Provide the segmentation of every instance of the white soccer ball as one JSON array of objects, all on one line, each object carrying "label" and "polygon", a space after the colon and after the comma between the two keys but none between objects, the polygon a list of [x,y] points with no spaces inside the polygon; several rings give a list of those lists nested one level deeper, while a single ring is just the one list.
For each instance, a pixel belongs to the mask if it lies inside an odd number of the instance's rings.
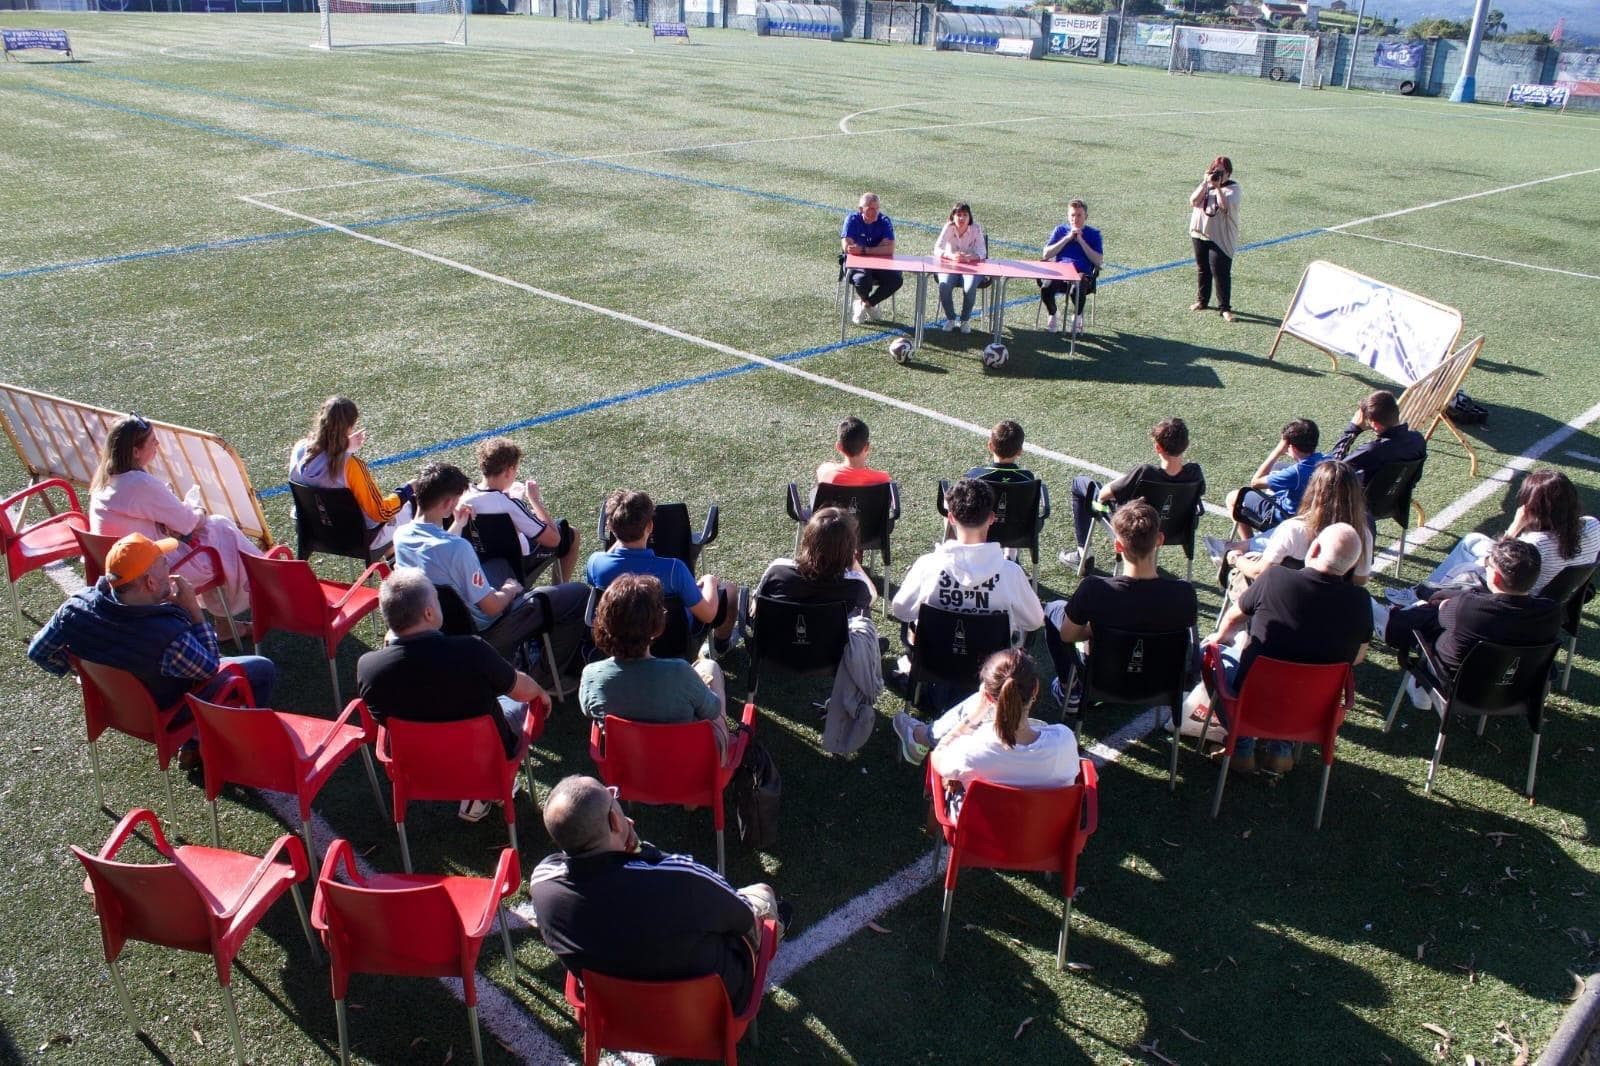
[{"label": "white soccer ball", "polygon": [[992,369],[996,369],[1004,365],[1009,359],[1008,349],[1001,343],[992,343],[984,348],[982,355],[982,360],[985,367]]},{"label": "white soccer ball", "polygon": [[908,363],[913,350],[912,342],[903,337],[898,337],[888,344],[888,350],[894,361],[900,364]]}]

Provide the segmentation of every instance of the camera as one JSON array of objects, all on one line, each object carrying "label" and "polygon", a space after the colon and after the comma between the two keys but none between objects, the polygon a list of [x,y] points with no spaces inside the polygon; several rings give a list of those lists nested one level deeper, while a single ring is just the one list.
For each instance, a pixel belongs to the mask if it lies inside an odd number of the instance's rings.
[{"label": "camera", "polygon": [[1212,183],[1219,184],[1223,181],[1226,175],[1224,170],[1219,168],[1211,171],[1209,177]]}]

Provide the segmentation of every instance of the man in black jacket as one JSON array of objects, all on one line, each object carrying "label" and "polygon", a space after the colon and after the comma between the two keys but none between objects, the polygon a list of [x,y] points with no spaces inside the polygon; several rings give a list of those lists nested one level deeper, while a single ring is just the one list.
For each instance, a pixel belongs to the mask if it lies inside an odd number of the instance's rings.
[{"label": "man in black jacket", "polygon": [[722,978],[735,1011],[742,1011],[759,990],[754,987],[755,958],[760,945],[760,920],[779,917],[779,904],[771,886],[760,884],[735,891],[718,873],[686,856],[666,853],[640,840],[612,790],[591,777],[569,776],[557,784],[544,806],[544,824],[561,851],[544,858],[530,877],[530,892],[542,938],[574,976],[586,970],[615,977],[642,980],[676,980],[716,973]]}]

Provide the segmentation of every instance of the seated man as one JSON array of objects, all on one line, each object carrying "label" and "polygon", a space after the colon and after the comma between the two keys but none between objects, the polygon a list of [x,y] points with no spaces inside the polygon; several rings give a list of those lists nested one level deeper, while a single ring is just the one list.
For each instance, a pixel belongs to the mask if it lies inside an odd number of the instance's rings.
[{"label": "seated man", "polygon": [[[442,633],[443,617],[435,587],[421,569],[403,566],[396,568],[380,587],[379,608],[391,636],[385,647],[362,654],[357,666],[357,690],[375,719],[451,723],[485,715],[493,721],[508,758],[515,754],[522,725],[531,701],[545,694],[531,677],[515,669],[479,636],[451,636]],[[464,821],[480,821],[493,805],[484,801],[462,801],[459,814]]]},{"label": "seated man", "polygon": [[1087,549],[1095,517],[1133,498],[1139,483],[1199,483],[1201,497],[1205,492],[1205,477],[1199,464],[1183,461],[1189,444],[1189,432],[1183,419],[1174,417],[1161,420],[1150,431],[1159,464],[1142,464],[1103,488],[1094,479],[1086,475],[1077,476],[1072,483],[1072,504],[1076,548],[1059,553],[1058,561],[1085,576],[1093,562],[1093,556]]},{"label": "seated man", "polygon": [[[1540,552],[1532,545],[1511,536],[1496,541],[1486,560],[1485,588],[1462,589],[1392,611],[1376,600],[1372,604],[1373,624],[1385,641],[1398,650],[1403,666],[1418,642],[1429,644],[1446,676],[1433,679],[1446,688],[1472,649],[1480,643],[1537,644],[1555,640],[1563,620],[1563,606],[1553,600],[1529,594],[1540,573]],[[1431,700],[1408,672],[1407,691],[1417,708],[1432,707]]]},{"label": "seated man", "polygon": [[554,556],[561,581],[571,581],[579,548],[579,537],[564,519],[554,520],[543,505],[537,480],[518,481],[521,448],[506,437],[495,437],[479,443],[476,450],[482,481],[465,494],[462,501],[475,515],[504,514],[510,517],[518,533],[524,556],[537,563]]},{"label": "seated man", "polygon": [[654,526],[654,503],[646,493],[618,489],[606,501],[607,527],[616,540],[608,551],[591,553],[585,570],[590,586],[601,591],[622,574],[642,574],[655,577],[660,583],[664,597],[679,597],[689,615],[691,640],[699,640],[709,630],[712,658],[719,657],[732,648],[740,587],[711,575],[702,576],[697,584],[687,565],[677,558],[658,556],[647,544]]},{"label": "seated man", "polygon": [[733,1010],[741,1012],[763,991],[754,986],[755,961],[760,947],[760,921],[776,919],[780,939],[789,918],[789,904],[779,903],[772,888],[762,883],[735,891],[719,874],[684,855],[666,853],[640,840],[612,791],[594,778],[570,775],[554,786],[543,808],[544,825],[560,851],[542,859],[530,877],[529,889],[541,937],[572,975],[585,971],[634,980],[679,980],[716,973],[723,981]]},{"label": "seated man", "polygon": [[869,427],[861,419],[851,416],[840,421],[835,449],[843,459],[821,463],[817,468],[816,479],[817,483],[845,486],[863,486],[883,484],[893,480],[888,472],[873,468],[868,464],[871,448]]},{"label": "seated man", "polygon": [[[840,232],[842,252],[848,255],[880,257],[893,257],[895,253],[895,235],[892,223],[888,216],[881,213],[879,199],[875,193],[866,192],[860,198],[858,211],[848,216]],[[903,284],[903,275],[900,271],[881,269],[850,269],[845,278],[855,292],[853,320],[858,325],[878,318],[877,306],[894,294]]]},{"label": "seated man", "polygon": [[[1316,450],[1320,432],[1315,422],[1305,419],[1296,419],[1286,423],[1281,432],[1279,442],[1263,461],[1247,486],[1229,493],[1226,506],[1236,521],[1236,538],[1244,541],[1256,533],[1271,530],[1295,514],[1316,466],[1326,458]],[[1277,465],[1287,452],[1290,462],[1281,466]]]},{"label": "seated man", "polygon": [[577,582],[548,586],[525,592],[516,580],[508,576],[498,588],[492,588],[469,541],[443,528],[445,520],[450,517],[459,529],[472,514],[460,501],[470,484],[463,471],[451,464],[429,464],[415,482],[417,518],[399,529],[394,540],[396,565],[421,569],[432,584],[451,588],[465,605],[477,631],[507,662],[514,662],[521,653],[527,662],[539,661],[539,637],[548,630],[557,662],[545,665],[552,677],[569,662],[583,635],[587,590]]},{"label": "seated man", "polygon": [[[1398,401],[1392,393],[1379,389],[1365,397],[1339,439],[1326,457],[1345,460],[1355,469],[1364,486],[1370,482],[1372,475],[1388,463],[1425,458],[1427,445],[1424,437],[1400,420]],[[1375,440],[1352,450],[1355,440],[1367,429],[1374,430]],[[1369,524],[1375,528],[1375,520],[1369,515]]]},{"label": "seated man", "polygon": [[[1302,664],[1350,663],[1357,666],[1365,657],[1372,627],[1371,599],[1363,589],[1345,579],[1362,553],[1364,542],[1354,527],[1346,523],[1336,523],[1325,528],[1312,543],[1303,569],[1270,566],[1229,609],[1208,641],[1222,646],[1222,661],[1233,692],[1241,692],[1252,661],[1261,656]],[[1293,766],[1292,744],[1269,740],[1263,766],[1273,772],[1285,772]],[[1256,769],[1255,738],[1239,737],[1231,767],[1242,774]],[[1242,650],[1234,640],[1242,633],[1245,638]]]},{"label": "seated man", "polygon": [[1103,245],[1100,230],[1086,225],[1087,211],[1085,200],[1075,199],[1070,201],[1067,221],[1055,228],[1043,249],[1041,258],[1045,261],[1070,261],[1080,273],[1077,284],[1058,281],[1040,285],[1040,296],[1048,315],[1046,330],[1054,333],[1059,323],[1056,306],[1056,295],[1075,291],[1072,324],[1073,332],[1081,332],[1083,328],[1082,312],[1088,295],[1096,291],[1096,278],[1103,259]]},{"label": "seated man", "polygon": [[[1156,566],[1156,554],[1162,540],[1158,513],[1144,500],[1134,500],[1116,510],[1111,522],[1117,551],[1122,557],[1121,574],[1110,578],[1087,576],[1067,601],[1054,601],[1044,609],[1051,622],[1045,629],[1047,644],[1057,675],[1051,691],[1064,710],[1063,721],[1078,729],[1082,690],[1081,661],[1076,643],[1088,640],[1092,646],[1095,627],[1138,633],[1162,633],[1189,629],[1196,624],[1198,609],[1195,589],[1188,581],[1160,576]],[[1071,692],[1062,692],[1062,679],[1075,670],[1076,681]]]},{"label": "seated man", "polygon": [[1021,467],[1018,461],[1022,453],[1025,440],[1023,428],[1014,420],[1005,420],[996,424],[991,431],[987,446],[990,459],[990,464],[971,468],[964,476],[994,484],[1022,483],[1037,480],[1032,472]]}]

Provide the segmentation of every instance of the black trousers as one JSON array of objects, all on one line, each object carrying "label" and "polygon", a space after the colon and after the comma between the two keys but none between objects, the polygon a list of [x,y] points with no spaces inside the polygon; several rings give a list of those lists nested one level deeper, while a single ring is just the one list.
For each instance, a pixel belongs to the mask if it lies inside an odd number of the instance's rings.
[{"label": "black trousers", "polygon": [[1191,238],[1193,246],[1198,276],[1197,301],[1205,306],[1210,303],[1214,281],[1216,292],[1218,310],[1231,311],[1231,269],[1232,259],[1227,255],[1212,241],[1200,238]]},{"label": "black trousers", "polygon": [[[1048,314],[1054,316],[1057,312],[1056,296],[1073,291],[1074,283],[1056,280],[1040,285],[1040,297]],[[1081,315],[1088,295],[1096,291],[1096,271],[1082,276],[1076,284],[1076,292],[1074,312]]]},{"label": "black trousers", "polygon": [[904,278],[902,272],[891,270],[879,270],[853,269],[848,272],[848,282],[860,298],[869,305],[875,306],[888,298],[900,289],[903,284]]}]

